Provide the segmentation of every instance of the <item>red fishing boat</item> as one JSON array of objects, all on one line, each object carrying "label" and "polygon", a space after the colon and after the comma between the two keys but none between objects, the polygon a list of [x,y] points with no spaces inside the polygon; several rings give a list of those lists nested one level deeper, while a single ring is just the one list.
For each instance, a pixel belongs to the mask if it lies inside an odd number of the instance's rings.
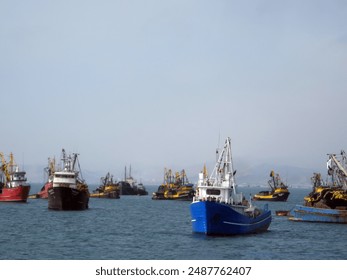
[{"label": "red fishing boat", "polygon": [[53,182],[46,182],[44,186],[41,189],[35,196],[35,198],[49,199],[48,198],[48,190],[53,187]]},{"label": "red fishing boat", "polygon": [[19,171],[18,165],[15,164],[12,152],[10,155],[10,161],[7,163],[2,153],[0,153],[1,160],[0,177],[0,202],[26,202],[29,194],[30,189],[30,185],[27,183],[26,172],[22,171]]},{"label": "red fishing boat", "polygon": [[52,158],[48,158],[48,166],[44,169],[46,176],[46,182],[39,192],[35,194],[29,195],[29,198],[33,198],[35,199],[37,198],[48,199],[48,193],[49,189],[53,187],[53,175],[55,171],[55,158],[51,159]]}]

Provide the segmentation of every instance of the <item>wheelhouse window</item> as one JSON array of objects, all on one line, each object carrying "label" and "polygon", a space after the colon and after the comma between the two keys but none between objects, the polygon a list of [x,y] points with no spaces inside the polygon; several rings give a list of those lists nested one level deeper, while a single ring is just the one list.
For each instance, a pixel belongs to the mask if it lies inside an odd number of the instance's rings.
[{"label": "wheelhouse window", "polygon": [[207,189],[206,191],[207,195],[220,195],[220,190],[216,189]]},{"label": "wheelhouse window", "polygon": [[72,175],[67,175],[63,174],[65,175],[59,174],[55,174],[55,177],[58,178],[73,178],[76,176]]}]

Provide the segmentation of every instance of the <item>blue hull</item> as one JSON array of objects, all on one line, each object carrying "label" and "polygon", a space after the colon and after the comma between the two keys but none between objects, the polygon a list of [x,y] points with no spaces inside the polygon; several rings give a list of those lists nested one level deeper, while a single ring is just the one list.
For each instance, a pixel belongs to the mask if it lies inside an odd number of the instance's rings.
[{"label": "blue hull", "polygon": [[202,233],[208,235],[233,235],[255,233],[266,231],[271,223],[271,211],[267,210],[260,215],[254,218],[244,214],[239,213],[230,206],[226,204],[208,201],[200,201],[198,202],[193,202],[190,207],[192,222],[192,228],[194,233]]},{"label": "blue hull", "polygon": [[289,215],[289,219],[295,221],[313,222],[334,223],[347,223],[347,210],[327,209],[311,207],[305,206],[297,205],[290,211]]}]

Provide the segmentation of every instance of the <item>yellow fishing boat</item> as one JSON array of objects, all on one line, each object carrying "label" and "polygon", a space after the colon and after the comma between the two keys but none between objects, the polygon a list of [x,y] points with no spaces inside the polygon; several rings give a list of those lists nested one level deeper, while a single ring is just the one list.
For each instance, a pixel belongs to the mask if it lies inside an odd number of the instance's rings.
[{"label": "yellow fishing boat", "polygon": [[96,190],[95,189],[91,195],[90,193],[90,197],[99,198],[108,198],[119,199],[120,197],[120,189],[117,183],[113,181],[113,176],[109,174],[108,172],[106,176],[101,178],[101,184]]},{"label": "yellow fishing boat", "polygon": [[329,154],[329,158],[327,162],[328,175],[327,181],[323,182],[320,173],[315,173],[311,179],[313,186],[312,192],[308,196],[304,197],[304,205],[297,205],[290,210],[289,220],[296,221],[312,222],[335,223],[342,223],[347,224],[347,154],[342,150],[341,153],[341,157],[339,157],[335,154]]},{"label": "yellow fishing boat", "polygon": [[193,187],[194,185],[190,183],[186,175],[185,170],[180,171],[182,172],[176,172],[174,176],[171,170],[164,169],[164,183],[158,187],[158,191],[153,193],[152,199],[161,200],[192,200],[194,196],[195,192]]},{"label": "yellow fishing boat", "polygon": [[285,201],[287,200],[290,193],[288,190],[288,186],[283,183],[279,175],[280,174],[275,174],[273,170],[272,170],[270,174],[271,179],[268,182],[269,185],[271,189],[270,191],[262,191],[257,194],[253,196],[253,200],[257,200],[276,201]]},{"label": "yellow fishing boat", "polygon": [[[331,183],[324,183],[321,178],[321,173],[315,173],[311,179],[313,186],[312,192],[308,195],[304,197],[304,204],[305,206],[321,208],[333,208],[331,209],[339,208],[347,211],[347,193],[345,184],[346,184],[347,173],[345,174],[341,172],[339,173],[336,172],[336,175]],[[339,182],[337,179],[338,177],[342,178]]]}]

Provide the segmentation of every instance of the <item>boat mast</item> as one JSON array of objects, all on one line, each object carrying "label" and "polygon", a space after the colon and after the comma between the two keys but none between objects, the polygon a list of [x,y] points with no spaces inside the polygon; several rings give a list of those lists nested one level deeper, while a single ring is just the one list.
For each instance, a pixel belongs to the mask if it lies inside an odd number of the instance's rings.
[{"label": "boat mast", "polygon": [[329,154],[329,159],[327,162],[328,175],[332,175],[332,183],[334,187],[337,182],[338,186],[344,188],[342,189],[347,189],[347,177],[346,164],[347,166],[346,155],[345,153],[342,149],[341,154],[341,162],[337,159],[335,154]]},{"label": "boat mast", "polygon": [[232,159],[231,148],[231,141],[229,137],[228,137],[220,154],[213,170],[210,177],[210,181],[213,182],[213,185],[221,185],[223,181],[229,180],[230,184],[228,186],[235,189],[235,184],[234,175],[235,173],[233,169]]},{"label": "boat mast", "polygon": [[78,167],[78,171],[76,172],[77,176],[80,175],[79,177],[80,177],[81,182],[85,183],[84,182],[84,181],[81,168],[80,169],[80,164],[79,160],[77,156],[79,154],[73,154],[76,156]]},{"label": "boat mast", "polygon": [[270,177],[273,178],[269,180],[268,183],[270,187],[272,190],[273,191],[275,191],[276,187],[276,185],[275,174],[273,170],[270,172]]},{"label": "boat mast", "polygon": [[206,166],[206,164],[204,164],[203,171],[203,177],[204,179],[208,178],[208,172]]},{"label": "boat mast", "polygon": [[1,152],[0,151],[0,155],[2,163],[1,169],[3,173],[5,176],[5,182],[3,183],[9,182],[10,180],[10,175],[8,169],[8,165],[9,165],[6,161],[3,153]]},{"label": "boat mast", "polygon": [[11,173],[15,172],[14,168],[15,164],[13,154],[11,151],[10,156],[9,166],[10,168],[10,173]]},{"label": "boat mast", "polygon": [[72,170],[75,170],[75,166],[77,158],[77,154],[75,153],[73,153],[73,157]]},{"label": "boat mast", "polygon": [[61,158],[63,166],[62,165],[63,170],[68,170],[68,160],[66,154],[65,149],[62,149],[62,158]]}]

